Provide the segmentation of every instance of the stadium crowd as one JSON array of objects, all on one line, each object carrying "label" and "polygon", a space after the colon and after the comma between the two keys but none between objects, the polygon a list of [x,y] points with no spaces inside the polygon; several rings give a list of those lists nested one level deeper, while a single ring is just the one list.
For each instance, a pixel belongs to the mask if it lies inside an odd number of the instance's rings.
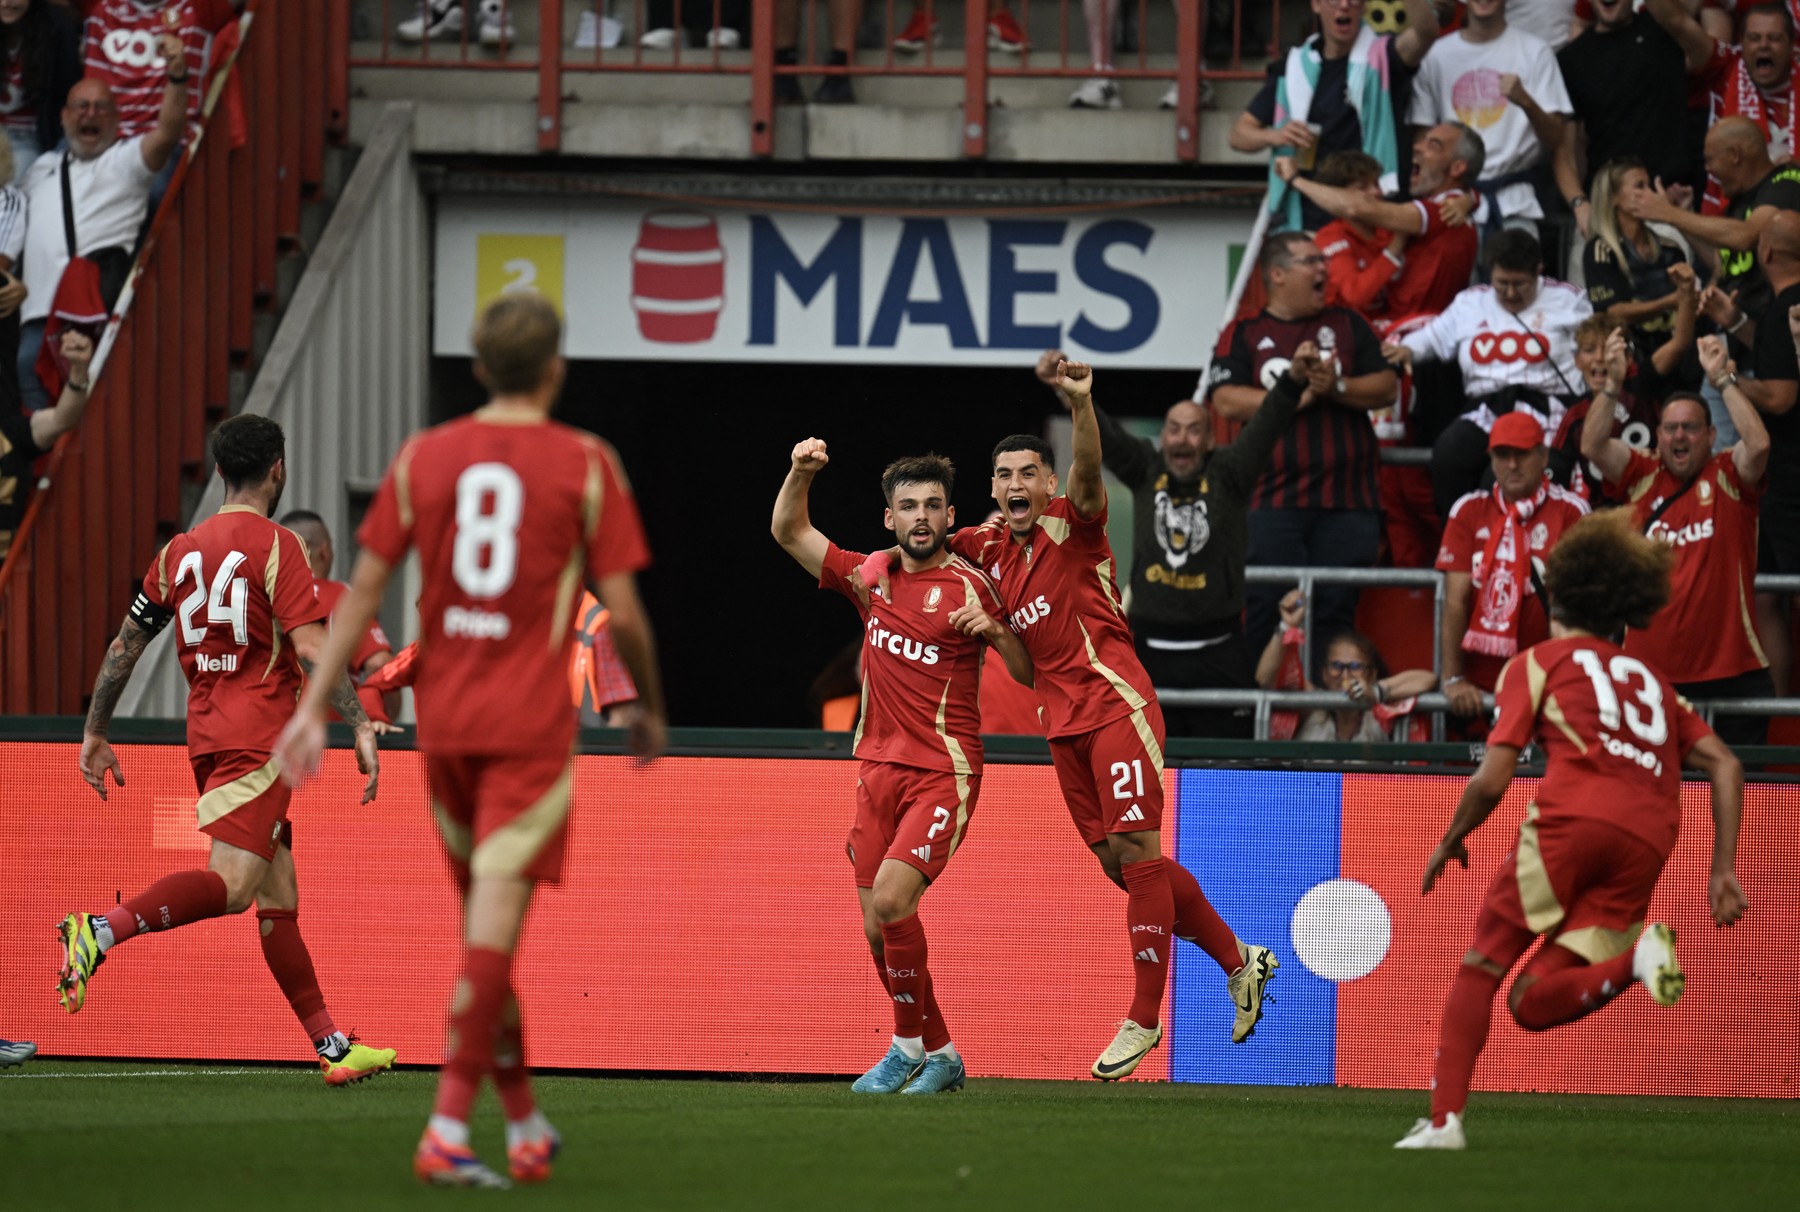
[{"label": "stadium crowd", "polygon": [[[1159,679],[1160,687],[1250,687],[1244,668],[1277,635],[1279,586],[1242,587],[1242,565],[1437,567],[1449,574],[1440,677],[1403,689],[1441,689],[1478,733],[1482,702],[1506,657],[1548,636],[1541,568],[1561,533],[1593,505],[1629,504],[1641,528],[1677,548],[1674,602],[1626,645],[1648,653],[1693,698],[1765,697],[1788,690],[1790,601],[1754,591],[1754,573],[1800,574],[1800,528],[1786,522],[1800,498],[1793,429],[1800,317],[1800,170],[1793,162],[1793,4],[1674,0],[1474,0],[1436,10],[1398,35],[1378,33],[1365,0],[1311,0],[1317,31],[1270,66],[1269,81],[1233,124],[1232,146],[1269,153],[1269,234],[1259,248],[1254,296],[1225,330],[1195,400],[1176,405],[1165,428],[1164,487],[1138,498],[1154,521],[1140,530],[1136,556],[1158,588],[1134,613],[1164,612],[1170,584],[1237,585],[1230,603],[1192,601],[1183,621],[1246,618],[1185,640],[1234,650]],[[1329,362],[1267,453],[1244,519],[1248,543],[1175,552],[1169,520],[1221,488],[1205,457],[1185,476],[1169,428],[1205,405],[1204,429],[1255,419],[1266,387],[1306,341],[1317,341]],[[1320,667],[1264,684],[1322,685],[1380,663],[1372,647],[1329,663],[1341,642],[1356,649],[1354,590],[1319,588],[1313,610]],[[1722,717],[1727,741],[1765,739],[1766,717]],[[1383,465],[1381,446],[1430,448],[1429,466]]]},{"label": "stadium crowd", "polygon": [[0,558],[4,557],[23,512],[30,465],[82,415],[66,396],[86,391],[86,352],[76,370],[61,334],[80,333],[90,351],[124,287],[135,253],[180,158],[177,152],[197,129],[207,82],[232,53],[240,0],[0,0],[0,51],[7,81],[0,102],[0,347]]}]

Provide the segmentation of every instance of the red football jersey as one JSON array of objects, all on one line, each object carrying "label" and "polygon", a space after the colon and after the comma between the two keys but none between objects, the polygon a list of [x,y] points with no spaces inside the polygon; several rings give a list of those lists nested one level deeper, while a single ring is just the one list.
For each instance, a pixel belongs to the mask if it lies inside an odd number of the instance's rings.
[{"label": "red football jersey", "polygon": [[965,635],[947,622],[951,613],[972,601],[997,618],[1005,617],[1001,599],[985,576],[970,564],[945,550],[935,568],[911,574],[896,566],[890,575],[890,601],[876,595],[866,607],[850,582],[866,556],[829,545],[818,584],[853,601],[864,621],[866,642],[861,661],[862,697],[854,750],[858,758],[971,776],[981,774],[983,763],[979,698],[985,641]]},{"label": "red football jersey", "polygon": [[305,624],[326,621],[329,613],[316,594],[303,541],[249,506],[228,505],[189,532],[176,536],[160,551],[143,579],[142,592],[150,602],[175,612],[175,639],[179,661],[190,685],[187,732],[190,755],[227,750],[270,752],[294,710],[304,677],[286,633]]},{"label": "red football jersey", "polygon": [[[1474,629],[1488,570],[1483,565],[1486,549],[1494,533],[1504,528],[1505,521],[1492,491],[1467,493],[1453,505],[1434,566],[1440,570],[1468,573],[1477,593],[1472,597],[1470,626]],[[1565,532],[1588,512],[1585,502],[1567,490],[1551,484],[1544,501],[1523,524],[1529,556],[1540,565]],[[1549,619],[1528,575],[1519,609],[1517,636],[1520,651],[1549,637]]]},{"label": "red football jersey", "polygon": [[1472,221],[1453,228],[1440,217],[1441,203],[1464,192],[1452,189],[1412,203],[1423,219],[1423,232],[1409,239],[1405,249],[1405,265],[1388,288],[1388,318],[1397,321],[1413,315],[1436,313],[1446,309],[1458,293],[1467,286],[1478,255],[1478,228]]},{"label": "red football jersey", "polygon": [[189,72],[188,119],[198,121],[205,96],[208,76],[217,65],[213,61],[214,35],[237,16],[228,0],[166,0],[161,5],[140,3],[136,0],[85,0],[84,75],[101,80],[111,88],[118,112],[121,139],[147,133],[155,127],[167,73],[156,52],[157,37],[166,32],[178,35],[185,45]]},{"label": "red football jersey", "polygon": [[615,453],[599,439],[554,421],[526,419],[488,408],[418,434],[403,447],[389,469],[358,535],[360,544],[393,565],[417,545],[422,565],[419,654],[415,685],[419,746],[432,754],[519,754],[570,750],[577,721],[567,684],[573,618],[583,573],[592,580],[645,568],[650,560],[634,500]]},{"label": "red football jersey", "polygon": [[[1682,684],[1733,677],[1768,665],[1752,620],[1760,488],[1743,484],[1730,451],[1724,451],[1703,468],[1696,483],[1653,524],[1647,534],[1671,545],[1677,550],[1670,604],[1654,617],[1648,629],[1627,631],[1625,648]],[[1683,483],[1668,473],[1656,455],[1633,451],[1623,476],[1611,483],[1629,501],[1640,524]]]},{"label": "red football jersey", "polygon": [[996,586],[1014,627],[1035,663],[1036,684],[1045,708],[1046,737],[1056,739],[1080,735],[1146,706],[1154,697],[1150,680],[1137,656],[1117,587],[1113,554],[1105,529],[1107,510],[1092,518],[1083,518],[1065,496],[1052,499],[1025,545],[1015,542],[1003,518],[957,531],[950,539],[951,550],[986,571]]},{"label": "red football jersey", "polygon": [[1496,690],[1497,715],[1487,742],[1522,748],[1535,737],[1546,756],[1546,773],[1535,800],[1541,817],[1589,817],[1603,820],[1640,837],[1665,854],[1673,848],[1681,821],[1679,796],[1681,761],[1711,731],[1661,674],[1609,641],[1586,635],[1546,641],[1510,660]]},{"label": "red football jersey", "polygon": [[[386,650],[391,652],[391,645],[378,621],[372,620],[350,659],[350,672],[353,678],[361,678],[366,662],[377,653]],[[328,614],[334,613],[341,598],[349,590],[347,584],[333,580],[319,580],[314,584],[320,601]]]}]

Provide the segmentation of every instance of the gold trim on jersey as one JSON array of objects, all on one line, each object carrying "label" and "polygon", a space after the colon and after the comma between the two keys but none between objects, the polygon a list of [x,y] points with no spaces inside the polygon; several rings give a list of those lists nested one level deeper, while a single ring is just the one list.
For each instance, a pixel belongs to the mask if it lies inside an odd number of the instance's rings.
[{"label": "gold trim on jersey", "polygon": [[552,626],[549,633],[549,646],[552,653],[557,652],[567,640],[572,624],[577,591],[580,587],[584,558],[584,545],[578,544],[571,550],[569,558],[558,578],[552,617]]},{"label": "gold trim on jersey", "polygon": [[278,534],[271,543],[270,549],[264,572],[264,586],[270,609],[271,633],[271,659],[263,675],[264,681],[273,673],[280,658],[282,647],[282,629],[275,617],[275,593],[279,570],[280,541]]},{"label": "gold trim on jersey", "polygon": [[1549,695],[1543,704],[1542,717],[1548,722],[1559,729],[1572,744],[1584,755],[1588,753],[1588,746],[1584,739],[1573,728],[1568,722],[1560,705],[1554,695]]},{"label": "gold trim on jersey", "polygon": [[483,423],[506,426],[525,427],[548,423],[550,419],[547,413],[534,408],[518,405],[499,405],[491,402],[477,409],[472,415],[477,420]]},{"label": "gold trim on jersey", "polygon": [[1564,910],[1557,899],[1541,853],[1537,823],[1539,816],[1537,804],[1530,803],[1519,831],[1519,841],[1515,857],[1515,875],[1527,928],[1537,933],[1545,933],[1562,921]]},{"label": "gold trim on jersey", "polygon": [[443,844],[454,859],[462,863],[468,862],[472,846],[472,829],[454,819],[440,800],[433,796],[430,800],[430,807]]},{"label": "gold trim on jersey", "polygon": [[853,742],[852,753],[856,753],[860,748],[868,715],[869,703],[869,690],[868,673],[866,667],[861,678],[860,698],[856,724],[853,734]]},{"label": "gold trim on jersey", "polygon": [[413,456],[413,444],[408,442],[396,456],[392,469],[398,517],[403,528],[410,533],[415,523],[415,514],[411,497],[410,474],[410,463]]},{"label": "gold trim on jersey", "polygon": [[268,516],[261,509],[247,504],[236,503],[222,505],[217,512],[218,516],[230,513],[248,513],[264,517]]},{"label": "gold trim on jersey", "polygon": [[159,593],[159,598],[166,602],[168,598],[170,585],[166,567],[166,558],[169,548],[173,543],[163,545],[158,553],[156,563]]},{"label": "gold trim on jersey", "polygon": [[1071,526],[1067,519],[1049,515],[1043,515],[1038,520],[1038,524],[1053,543],[1059,546],[1065,542],[1071,533]]},{"label": "gold trim on jersey", "polygon": [[1643,923],[1638,923],[1624,931],[1599,926],[1584,927],[1564,932],[1555,937],[1554,942],[1593,964],[1603,963],[1625,953],[1633,948],[1643,928]]},{"label": "gold trim on jersey", "polygon": [[1091,667],[1103,677],[1134,711],[1139,711],[1147,706],[1147,701],[1126,682],[1100,660],[1095,646],[1084,624],[1077,618],[1077,624],[1083,637],[1087,658]]},{"label": "gold trim on jersey", "polygon": [[1737,576],[1740,613],[1740,621],[1751,649],[1761,666],[1767,666],[1769,661],[1761,646],[1745,595],[1743,576]]},{"label": "gold trim on jersey", "polygon": [[207,791],[199,797],[196,803],[196,813],[199,827],[203,829],[240,807],[251,802],[269,791],[279,778],[279,770],[276,760],[272,759],[263,765],[227,783]]},{"label": "gold trim on jersey", "polygon": [[1117,617],[1124,619],[1125,612],[1115,591],[1116,583],[1112,574],[1113,558],[1110,556],[1095,566],[1095,571],[1100,581],[1103,594]]},{"label": "gold trim on jersey", "polygon": [[1159,783],[1164,769],[1164,756],[1145,713],[1142,709],[1135,710],[1130,717],[1148,756],[1152,762],[1155,774]]},{"label": "gold trim on jersey", "polygon": [[949,841],[946,861],[953,856],[960,845],[971,813],[973,798],[969,776],[959,773],[954,776],[958,799],[954,829]]},{"label": "gold trim on jersey", "polygon": [[556,780],[537,801],[476,844],[471,854],[469,864],[472,876],[516,878],[537,856],[545,844],[565,822],[569,813],[572,766],[572,758]]},{"label": "gold trim on jersey", "polygon": [[1716,480],[1722,493],[1735,502],[1741,500],[1741,495],[1731,483],[1725,470],[1721,465],[1716,472]]},{"label": "gold trim on jersey", "polygon": [[954,679],[946,679],[935,717],[935,729],[947,752],[954,772],[960,780],[972,774],[972,768],[958,739],[950,735],[947,730],[947,706]]},{"label": "gold trim on jersey", "polygon": [[[1524,666],[1527,679],[1527,688],[1531,709],[1534,715],[1538,713],[1542,705],[1547,681],[1547,673],[1536,660],[1534,652],[1528,649],[1524,656]],[[1506,674],[1513,667],[1511,662],[1503,668],[1495,689],[1495,696],[1499,696]]]}]

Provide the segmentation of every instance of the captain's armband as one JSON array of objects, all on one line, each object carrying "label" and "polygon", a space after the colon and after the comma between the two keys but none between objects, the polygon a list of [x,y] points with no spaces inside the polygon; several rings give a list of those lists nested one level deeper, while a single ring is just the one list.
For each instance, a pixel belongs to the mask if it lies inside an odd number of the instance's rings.
[{"label": "captain's armband", "polygon": [[159,633],[174,616],[174,609],[151,602],[141,590],[135,597],[128,612],[128,617],[152,637]]}]

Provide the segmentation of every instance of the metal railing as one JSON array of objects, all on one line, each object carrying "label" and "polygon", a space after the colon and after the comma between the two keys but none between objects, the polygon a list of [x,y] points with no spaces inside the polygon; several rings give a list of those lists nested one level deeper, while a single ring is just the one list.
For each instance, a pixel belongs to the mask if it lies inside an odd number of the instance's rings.
[{"label": "metal railing", "polygon": [[[326,139],[342,134],[346,102],[319,29],[331,30],[332,0],[250,0],[243,19],[241,51],[216,74],[200,133],[185,150],[99,347],[89,408],[80,428],[58,441],[0,573],[0,711],[79,712],[120,614],[157,547],[183,524],[183,489],[208,475],[206,432],[230,407],[230,372],[250,361],[256,315],[274,299],[279,255],[299,243],[301,202],[321,185]],[[218,102],[228,76],[241,82],[246,141],[232,147],[230,115]]]},{"label": "metal railing", "polygon": [[[1175,0],[1175,45],[1151,51],[1148,30],[1163,0],[1124,0],[1124,7],[1136,17],[1137,47],[1108,72],[1097,72],[1087,60],[1081,4],[1074,0],[1013,0],[1012,12],[1025,29],[1054,27],[1054,45],[1040,50],[1029,45],[998,62],[988,43],[989,10],[983,0],[964,3],[961,51],[940,51],[930,38],[915,57],[901,57],[893,44],[904,23],[900,0],[883,0],[882,48],[854,53],[846,65],[832,66],[820,52],[828,27],[823,0],[801,2],[800,63],[775,63],[775,0],[749,0],[749,48],[742,50],[715,45],[703,49],[684,47],[682,10],[710,12],[710,29],[723,28],[721,0],[675,0],[672,26],[677,35],[667,49],[642,47],[648,11],[646,0],[625,3],[626,29],[618,47],[574,48],[560,0],[503,0],[501,26],[517,26],[516,37],[485,44],[475,27],[476,0],[464,0],[469,14],[460,33],[446,42],[401,42],[394,34],[399,23],[427,8],[423,0],[331,0],[341,30],[352,30],[352,9],[379,23],[379,30],[352,50],[348,36],[332,44],[342,73],[350,67],[469,69],[537,73],[538,149],[550,153],[560,148],[563,104],[569,93],[565,73],[672,73],[749,76],[749,156],[768,157],[776,154],[776,79],[809,76],[962,78],[962,154],[975,160],[988,155],[993,80],[1093,78],[1170,81],[1176,86],[1174,161],[1197,162],[1202,81],[1260,79],[1262,62],[1245,63],[1241,47],[1245,12],[1267,11],[1272,41],[1280,39],[1283,0],[1230,0],[1233,28],[1231,57],[1223,68],[1206,68],[1201,55],[1206,0]],[[935,21],[937,0],[919,0],[918,9]],[[1054,22],[1032,21],[1033,10],[1041,14],[1054,3]]]},{"label": "metal railing", "polygon": [[[1251,566],[1246,569],[1246,584],[1299,586],[1304,596],[1302,667],[1310,677],[1313,634],[1313,585],[1322,584],[1401,588],[1433,588],[1434,595],[1431,646],[1433,676],[1441,680],[1442,640],[1445,593],[1445,575],[1433,569],[1356,568],[1319,568],[1295,566]],[[1268,740],[1271,713],[1278,710],[1367,710],[1370,705],[1340,692],[1323,690],[1206,689],[1160,687],[1155,690],[1159,703],[1172,707],[1251,709],[1255,717],[1255,740]],[[1785,698],[1751,698],[1696,700],[1693,705],[1710,725],[1716,715],[1800,716],[1800,696]],[[1444,740],[1444,714],[1449,710],[1448,698],[1439,691],[1414,696],[1414,709],[1432,715],[1432,741]],[[1757,592],[1800,595],[1800,575],[1759,574],[1754,581]],[[1482,694],[1483,711],[1492,712],[1495,703],[1491,694]],[[1403,742],[1406,736],[1400,734],[1388,739]]]}]

